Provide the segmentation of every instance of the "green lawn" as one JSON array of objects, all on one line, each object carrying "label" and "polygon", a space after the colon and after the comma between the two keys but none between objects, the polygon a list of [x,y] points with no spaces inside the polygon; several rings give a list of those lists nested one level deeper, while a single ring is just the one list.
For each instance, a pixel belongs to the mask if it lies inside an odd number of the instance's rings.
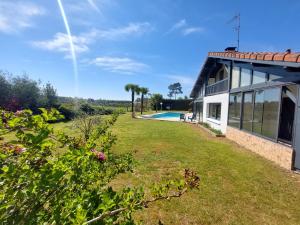
[{"label": "green lawn", "polygon": [[[133,216],[144,224],[158,224],[159,219],[165,224],[179,225],[186,224],[238,224],[280,224],[285,225],[300,224],[300,176],[284,170],[270,162],[244,149],[224,138],[214,138],[195,125],[185,123],[149,120],[131,119],[130,114],[120,116],[113,129],[119,140],[112,150],[117,153],[132,152],[137,162],[134,172],[121,175],[111,184],[117,189],[126,186],[144,185],[148,187],[154,182],[172,178],[177,178],[181,176],[184,168],[189,168],[197,172],[201,179],[199,190],[193,190],[180,198],[151,204],[149,208],[138,212]],[[53,125],[56,130],[63,130],[72,135],[78,135],[77,131],[72,127],[72,122],[67,123],[59,123]]]},{"label": "green lawn", "polygon": [[196,171],[201,177],[201,182],[199,190],[195,190],[180,198],[153,204],[146,210],[136,213],[135,217],[145,224],[158,224],[159,219],[165,224],[284,224],[300,224],[300,176],[281,169],[272,163],[248,151],[225,139],[212,137],[194,125],[175,122],[131,119],[129,115],[122,115],[113,129],[118,138],[117,143],[112,150],[116,152],[133,152],[138,164],[133,174],[125,174],[112,184],[117,188],[122,186],[143,184],[148,186],[153,182],[169,178],[179,177],[184,168],[190,168]]}]

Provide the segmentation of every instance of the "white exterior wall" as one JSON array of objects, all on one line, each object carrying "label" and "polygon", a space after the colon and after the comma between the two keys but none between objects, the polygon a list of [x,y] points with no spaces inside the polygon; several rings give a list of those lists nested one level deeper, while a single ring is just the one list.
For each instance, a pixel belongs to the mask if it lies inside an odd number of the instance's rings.
[{"label": "white exterior wall", "polygon": [[[207,96],[203,98],[203,122],[209,123],[212,128],[217,129],[222,131],[222,133],[226,133],[227,123],[228,115],[229,97],[229,93],[225,93],[223,94],[219,94],[211,96]],[[220,121],[208,118],[207,119],[208,113],[208,104],[210,103],[221,103],[221,117]]]}]

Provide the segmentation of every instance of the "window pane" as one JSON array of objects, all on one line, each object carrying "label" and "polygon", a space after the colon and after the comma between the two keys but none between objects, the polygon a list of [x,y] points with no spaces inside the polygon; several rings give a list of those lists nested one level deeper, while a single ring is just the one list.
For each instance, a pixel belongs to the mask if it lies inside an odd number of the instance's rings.
[{"label": "window pane", "polygon": [[249,92],[244,94],[243,110],[243,114],[242,129],[247,130],[252,132],[252,122],[253,104],[253,92]]},{"label": "window pane", "polygon": [[224,65],[224,74],[223,79],[227,79],[229,74],[229,73],[230,69],[229,71],[230,66],[226,65]]},{"label": "window pane", "polygon": [[209,103],[208,106],[208,118],[217,119],[215,120],[220,120],[221,116],[221,103]]},{"label": "window pane", "polygon": [[255,71],[253,71],[253,84],[262,83],[266,81],[266,73]]},{"label": "window pane", "polygon": [[274,139],[276,139],[277,132],[278,128],[277,126],[278,120],[278,115],[280,96],[280,89],[278,88],[275,88],[271,89],[266,89],[264,95],[264,109],[263,116],[262,135]]},{"label": "window pane", "polygon": [[251,70],[242,68],[241,71],[241,86],[246,86],[251,85]]},{"label": "window pane", "polygon": [[232,73],[231,88],[237,88],[239,87],[239,83],[240,69],[239,67],[233,67]]},{"label": "window pane", "polygon": [[253,125],[253,132],[260,134],[261,134],[262,126],[263,107],[264,99],[264,91],[262,90],[255,92],[255,101],[254,108]]},{"label": "window pane", "polygon": [[236,93],[234,94],[230,94],[229,110],[228,125],[233,126],[239,128],[240,126],[240,114],[241,98],[242,100],[241,95],[242,97],[241,93]]},{"label": "window pane", "polygon": [[269,74],[269,80],[271,81],[275,81],[279,79],[282,79],[282,76],[273,74]]},{"label": "window pane", "polygon": [[221,104],[216,104],[216,119],[219,120],[220,120],[221,114]]}]

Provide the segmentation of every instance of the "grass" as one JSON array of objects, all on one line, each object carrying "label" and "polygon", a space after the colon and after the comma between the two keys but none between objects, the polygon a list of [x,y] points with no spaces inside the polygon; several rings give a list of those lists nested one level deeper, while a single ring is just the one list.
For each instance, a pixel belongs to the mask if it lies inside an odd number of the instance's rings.
[{"label": "grass", "polygon": [[[118,153],[133,152],[137,164],[133,173],[121,174],[112,184],[117,190],[122,187],[144,185],[149,188],[153,182],[180,177],[184,168],[189,168],[197,172],[201,179],[199,190],[193,190],[180,198],[151,204],[149,208],[135,213],[134,217],[143,224],[158,224],[159,219],[163,224],[199,224],[279,224],[286,225],[299,224],[300,218],[300,176],[282,169],[270,162],[240,147],[227,139],[214,138],[198,127],[192,124],[162,121],[136,119],[132,119],[129,113],[120,116],[112,131],[117,134],[118,140],[112,151]],[[71,135],[79,135],[70,123],[59,123],[53,125],[55,130],[63,130]]]},{"label": "grass", "polygon": [[142,184],[149,187],[153,182],[170,178],[175,178],[179,176],[184,168],[190,168],[196,171],[201,177],[200,189],[192,191],[181,198],[153,204],[147,209],[135,214],[135,218],[145,224],[158,224],[159,219],[165,224],[288,224],[299,224],[300,218],[300,177],[290,172],[283,170],[272,163],[252,153],[225,139],[219,139],[211,137],[202,130],[191,124],[161,121],[131,119],[128,114],[120,117],[114,128],[114,132],[119,138],[112,151],[122,153],[130,151],[134,153],[135,158],[138,162],[134,173],[121,175],[113,184],[117,188]]}]

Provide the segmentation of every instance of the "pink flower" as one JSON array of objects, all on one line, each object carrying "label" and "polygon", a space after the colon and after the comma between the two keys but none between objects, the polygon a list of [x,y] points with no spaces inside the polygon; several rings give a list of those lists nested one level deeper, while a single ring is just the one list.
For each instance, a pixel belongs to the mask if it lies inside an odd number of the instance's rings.
[{"label": "pink flower", "polygon": [[15,153],[20,154],[26,151],[26,148],[20,146],[16,146],[15,149]]},{"label": "pink flower", "polygon": [[17,116],[22,115],[23,111],[21,110],[19,110],[15,112],[16,117]]},{"label": "pink flower", "polygon": [[106,157],[104,153],[102,152],[98,152],[97,154],[96,152],[96,157],[101,161],[105,161],[106,159]]}]

